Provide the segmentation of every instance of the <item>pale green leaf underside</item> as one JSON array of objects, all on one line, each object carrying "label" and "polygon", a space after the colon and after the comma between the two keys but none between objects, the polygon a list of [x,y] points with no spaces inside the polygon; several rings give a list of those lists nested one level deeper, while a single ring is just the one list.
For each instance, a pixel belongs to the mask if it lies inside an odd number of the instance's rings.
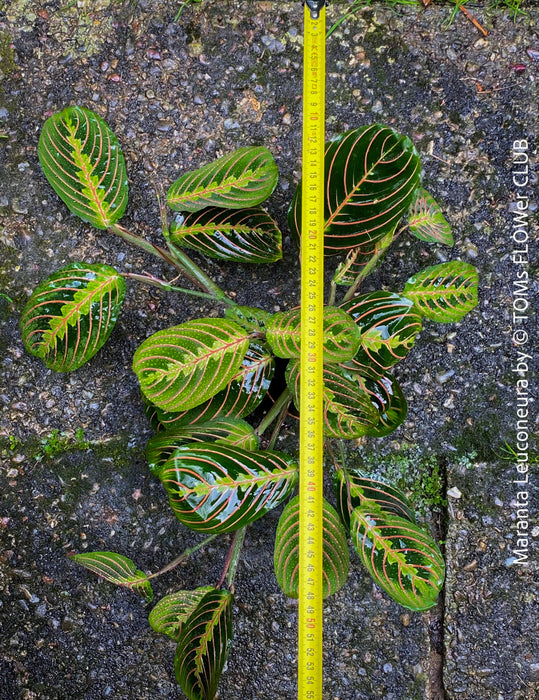
[{"label": "pale green leaf underside", "polygon": [[133,368],[139,379],[143,394],[155,405],[167,411],[176,412],[187,410],[201,404],[224,388],[239,370],[249,346],[248,334],[238,325],[226,319],[204,318],[185,323],[156,333],[141,344],[134,356]]},{"label": "pale green leaf underside", "polygon": [[427,268],[409,279],[402,294],[412,301],[420,314],[431,320],[444,323],[455,322],[460,320],[478,304],[478,272],[472,265],[459,261],[452,261]]},{"label": "pale green leaf underside", "polygon": [[51,117],[46,121],[41,134],[38,149],[39,159],[46,177],[59,196],[74,214],[100,229],[105,229],[120,219],[124,212],[128,199],[128,185],[124,157],[117,139],[104,121],[90,110],[74,106],[67,108]]},{"label": "pale green leaf underside", "polygon": [[170,188],[167,195],[167,201],[172,210],[193,212],[208,207],[218,207],[228,209],[240,209],[256,206],[268,198],[277,184],[278,172],[272,155],[266,147],[245,147],[223,157],[197,170],[181,176]]},{"label": "pale green leaf underside", "polygon": [[148,603],[153,599],[153,593],[151,585],[145,573],[137,569],[132,560],[122,555],[111,552],[92,552],[80,554],[72,555],[71,559],[110,582],[133,590],[141,595]]}]

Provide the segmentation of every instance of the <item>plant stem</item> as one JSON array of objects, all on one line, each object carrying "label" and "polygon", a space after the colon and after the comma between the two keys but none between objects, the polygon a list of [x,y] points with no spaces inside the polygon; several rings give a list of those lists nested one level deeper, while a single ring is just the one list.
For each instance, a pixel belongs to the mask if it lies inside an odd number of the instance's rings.
[{"label": "plant stem", "polygon": [[143,274],[131,273],[121,273],[121,276],[127,279],[131,279],[154,286],[165,291],[182,293],[201,298],[209,299],[213,301],[216,301],[215,297],[207,293],[180,287],[174,286],[163,280],[157,278],[147,273]]},{"label": "plant stem", "polygon": [[335,301],[337,286],[334,280],[331,281],[331,282],[329,298],[328,299],[328,306],[333,306],[335,303]]},{"label": "plant stem", "polygon": [[292,398],[290,390],[287,387],[281,394],[272,407],[255,430],[255,433],[259,436],[263,434],[266,430],[279,416],[284,407],[288,408],[288,406]]},{"label": "plant stem", "polygon": [[198,550],[204,547],[217,537],[219,536],[215,534],[208,537],[198,544],[186,549],[186,550],[171,562],[157,572],[150,574],[143,579],[132,582],[134,584],[143,582],[148,579],[152,579],[170,571],[175,568]]},{"label": "plant stem", "polygon": [[226,578],[227,584],[227,588],[233,592],[233,584],[239,560],[245,537],[247,526],[244,526],[235,532],[232,543],[229,550],[225,564],[222,576],[217,588],[221,588]]},{"label": "plant stem", "polygon": [[172,255],[179,264],[186,275],[209,293],[212,297],[229,305],[236,306],[236,303],[228,297],[224,291],[195,263],[184,252],[168,240],[167,244]]},{"label": "plant stem", "polygon": [[381,240],[376,248],[373,256],[357,276],[352,285],[344,296],[343,301],[347,301],[353,297],[364,279],[368,276],[373,269],[378,263],[380,259],[394,239],[393,232],[391,235]]},{"label": "plant stem", "polygon": [[278,438],[282,424],[287,414],[291,401],[291,397],[289,397],[288,401],[284,404],[279,414],[278,418],[267,447],[268,450],[272,450],[274,447]]},{"label": "plant stem", "polygon": [[118,224],[114,224],[107,229],[111,231],[129,243],[139,248],[174,265],[170,256],[165,250],[155,245],[126,229]]}]

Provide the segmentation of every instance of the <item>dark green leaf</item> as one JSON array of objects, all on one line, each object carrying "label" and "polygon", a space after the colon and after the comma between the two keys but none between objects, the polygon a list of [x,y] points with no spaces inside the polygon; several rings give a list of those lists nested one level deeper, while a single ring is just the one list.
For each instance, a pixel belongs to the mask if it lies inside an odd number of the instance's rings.
[{"label": "dark green leaf", "polygon": [[152,403],[165,410],[175,412],[189,409],[199,405],[223,389],[240,370],[249,345],[248,335],[240,326],[226,319],[202,318],[155,333],[141,344],[134,355],[133,368],[139,379],[143,393]]},{"label": "dark green leaf", "polygon": [[143,597],[148,603],[153,599],[153,593],[151,585],[146,574],[142,571],[138,570],[132,560],[122,555],[111,552],[91,552],[69,556],[72,560],[109,581],[113,583],[133,590]]},{"label": "dark green leaf", "polygon": [[209,257],[221,260],[242,263],[270,263],[282,259],[282,238],[281,233],[273,219],[260,207],[234,211],[213,207],[182,216],[179,221],[173,223],[171,229],[171,241],[176,245],[199,251]]},{"label": "dark green leaf", "polygon": [[195,611],[201,601],[208,592],[214,590],[211,586],[200,587],[193,591],[178,591],[162,598],[152,610],[149,616],[149,623],[154,630],[159,633],[165,634],[178,643],[181,636],[184,625]]},{"label": "dark green leaf", "polygon": [[52,275],[38,286],[29,299],[21,315],[20,324],[24,345],[29,352],[42,359],[48,367],[57,371],[73,371],[93,357],[110,336],[116,322],[125,294],[125,281],[114,268],[103,265],[79,263],[72,263]]},{"label": "dark green leaf", "polygon": [[[331,306],[324,308],[323,325],[323,339],[324,351],[323,362],[328,363],[337,363],[344,362],[354,357],[359,349],[360,341],[360,332],[358,327],[351,316],[340,309]],[[300,308],[274,314],[267,323],[267,340],[276,355],[282,358],[299,358],[301,335],[300,319],[301,313]]]},{"label": "dark green leaf", "polygon": [[369,428],[367,435],[374,437],[382,437],[391,433],[395,430],[403,423],[406,418],[407,412],[407,402],[397,381],[388,373],[375,380],[359,376],[357,378],[360,385],[371,397],[373,404],[378,410],[380,415],[380,419],[376,426]]},{"label": "dark green leaf", "polygon": [[164,411],[150,404],[146,405],[146,411],[156,431],[172,428],[176,426],[193,425],[202,422],[206,422],[216,417],[246,417],[260,405],[267,393],[274,373],[274,361],[272,355],[266,347],[258,343],[251,343],[240,369],[226,387],[212,398],[196,407],[182,413],[173,413]]},{"label": "dark green leaf", "polygon": [[425,610],[433,607],[443,584],[445,568],[443,559],[437,546],[433,539],[410,520],[386,513],[378,506],[372,502],[367,505],[353,509],[351,517],[351,536],[356,550],[375,582],[391,596],[395,601],[412,610]]},{"label": "dark green leaf", "polygon": [[396,293],[379,291],[357,296],[339,306],[352,316],[360,328],[361,336],[361,347],[354,359],[346,363],[347,367],[355,370],[364,376],[375,378],[385,374],[388,369],[405,357],[409,350],[413,347],[416,335],[421,331],[422,324],[421,319],[411,300]]},{"label": "dark green leaf", "polygon": [[286,454],[266,451],[253,452],[217,444],[195,443],[177,449],[158,474],[168,493],[171,507],[180,521],[192,529],[202,532],[213,533],[230,532],[255,521],[288,497],[297,480],[297,464]]},{"label": "dark green leaf", "polygon": [[420,314],[431,320],[444,323],[455,322],[460,320],[478,304],[478,272],[472,265],[459,261],[452,261],[427,268],[409,279],[403,293],[406,297],[413,301]]},{"label": "dark green leaf", "polygon": [[258,205],[270,196],[277,184],[278,172],[272,155],[266,147],[246,147],[224,156],[197,170],[181,176],[170,188],[167,195],[167,201],[172,210],[193,212],[212,206],[229,209],[241,209]]},{"label": "dark green leaf", "polygon": [[214,700],[219,680],[230,648],[232,637],[232,596],[228,591],[212,589],[207,592],[182,627],[175,657],[175,668],[176,678],[188,700]]},{"label": "dark green leaf", "polygon": [[410,205],[408,216],[409,227],[414,236],[423,241],[430,243],[441,243],[452,247],[454,243],[450,225],[446,220],[437,202],[428,191],[419,186],[414,193],[414,197]]},{"label": "dark green leaf", "polygon": [[[276,536],[274,555],[274,565],[276,577],[280,587],[284,594],[292,598],[299,598],[299,497],[295,497],[286,506],[279,520]],[[349,553],[346,533],[334,508],[324,498],[323,507],[323,594],[324,598],[335,593],[342,588],[347,578],[349,567]]]},{"label": "dark green leaf", "polygon": [[[325,436],[350,439],[362,437],[367,434],[376,427],[380,419],[380,414],[373,402],[371,394],[365,390],[361,377],[341,366],[334,366],[326,365],[323,369],[324,431]],[[289,362],[286,375],[287,384],[291,391],[297,408],[299,409],[299,361]]]},{"label": "dark green leaf", "polygon": [[[367,255],[373,251],[376,243],[392,230],[407,211],[420,179],[420,161],[411,140],[378,123],[341,134],[326,145],[325,164],[325,250],[328,255],[340,253],[360,245]],[[297,189],[289,214],[289,222],[293,235],[299,240],[301,228],[301,182]]]},{"label": "dark green leaf", "polygon": [[219,444],[226,444],[239,447],[249,451],[258,451],[259,439],[255,434],[253,427],[241,419],[235,418],[217,417],[205,423],[196,423],[192,425],[174,427],[151,438],[146,446],[146,454],[149,465],[150,471],[157,472],[172,455],[177,448],[187,443],[200,442],[215,442]]},{"label": "dark green leaf", "polygon": [[373,500],[388,515],[396,515],[415,523],[415,515],[406,497],[400,490],[381,481],[365,477],[360,470],[352,468],[343,468],[336,471],[334,475],[334,484],[337,501],[337,509],[346,528],[350,529],[350,514],[356,507],[367,506]]},{"label": "dark green leaf", "polygon": [[265,330],[267,324],[272,315],[267,312],[256,307],[240,306],[228,306],[225,311],[225,317],[235,322],[247,331],[261,331]]},{"label": "dark green leaf", "polygon": [[128,188],[124,157],[117,139],[104,121],[91,111],[74,105],[49,118],[45,123],[40,137],[38,151],[40,162],[47,179],[59,196],[74,214],[100,229],[105,229],[120,219],[124,212],[128,199]]}]

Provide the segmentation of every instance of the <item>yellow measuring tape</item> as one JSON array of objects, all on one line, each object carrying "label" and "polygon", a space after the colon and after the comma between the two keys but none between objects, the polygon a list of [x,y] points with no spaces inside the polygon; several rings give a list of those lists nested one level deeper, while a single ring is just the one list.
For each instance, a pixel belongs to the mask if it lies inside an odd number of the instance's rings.
[{"label": "yellow measuring tape", "polygon": [[324,203],[325,90],[325,2],[307,0],[305,8],[303,111],[303,159],[301,261],[301,373],[300,396],[300,497],[298,691],[298,700],[322,700],[323,569],[322,545],[323,539],[323,378],[322,371],[323,339]]}]

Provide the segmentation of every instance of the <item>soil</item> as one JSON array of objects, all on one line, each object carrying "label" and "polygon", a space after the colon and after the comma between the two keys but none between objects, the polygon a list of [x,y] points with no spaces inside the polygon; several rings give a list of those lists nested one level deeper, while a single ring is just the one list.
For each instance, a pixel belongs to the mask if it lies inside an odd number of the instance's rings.
[{"label": "soil", "polygon": [[[143,449],[151,433],[131,364],[136,346],[153,332],[197,316],[221,313],[216,304],[132,285],[113,336],[93,360],[72,374],[56,374],[24,351],[17,320],[31,290],[50,273],[72,261],[100,262],[166,277],[170,272],[159,262],[71,216],[41,173],[36,146],[44,119],[71,103],[88,107],[107,120],[122,144],[129,172],[130,202],[123,223],[157,244],[160,236],[156,190],[165,189],[181,174],[243,145],[264,144],[274,153],[281,180],[267,208],[287,234],[286,212],[300,174],[302,23],[300,2],[205,1],[187,6],[175,23],[180,2],[149,0],[0,0],[0,293],[0,345],[0,698],[68,700],[183,698],[174,676],[174,642],[152,632],[147,621],[148,608],[133,593],[104,582],[68,560],[67,553],[111,549],[132,557],[141,570],[155,571],[200,539],[173,518],[161,486],[148,472]],[[404,237],[364,287],[399,289],[416,269],[457,257],[479,268],[480,305],[457,325],[426,324],[414,348],[396,373],[410,404],[407,422],[389,438],[351,447],[347,458],[395,479],[418,498],[417,507],[443,545],[447,563],[446,585],[438,610],[423,614],[408,613],[375,588],[355,555],[347,586],[325,603],[324,699],[341,700],[452,698],[467,700],[531,700],[539,695],[536,559],[515,560],[519,497],[518,474],[505,444],[516,444],[516,381],[517,350],[531,352],[537,287],[529,285],[528,345],[514,345],[512,213],[517,194],[529,197],[530,213],[537,209],[538,11],[533,2],[514,22],[507,9],[469,8],[488,33],[486,37],[460,12],[449,27],[447,6],[388,8],[374,2],[340,25],[328,40],[327,136],[377,120],[412,137],[424,162],[424,184],[442,204],[457,242],[451,250]],[[272,553],[278,510],[250,526],[236,580],[233,645],[218,691],[222,700],[287,700],[296,696],[296,605],[281,594],[273,573]],[[240,303],[281,311],[298,303],[299,269],[295,247],[286,234],[283,261],[271,266],[222,265],[193,256]],[[155,583],[156,595],[218,582],[230,541],[225,535]],[[524,139],[529,143],[529,183],[519,190],[512,181],[513,143]],[[537,537],[535,499],[529,502],[529,542]],[[64,440],[53,456],[47,454],[55,429]],[[336,2],[327,11],[332,24],[347,6]],[[538,261],[530,245],[528,269],[532,278]],[[89,444],[82,449],[75,434],[82,429]],[[433,487],[434,464],[442,479]],[[287,440],[296,426],[290,419]]]}]

